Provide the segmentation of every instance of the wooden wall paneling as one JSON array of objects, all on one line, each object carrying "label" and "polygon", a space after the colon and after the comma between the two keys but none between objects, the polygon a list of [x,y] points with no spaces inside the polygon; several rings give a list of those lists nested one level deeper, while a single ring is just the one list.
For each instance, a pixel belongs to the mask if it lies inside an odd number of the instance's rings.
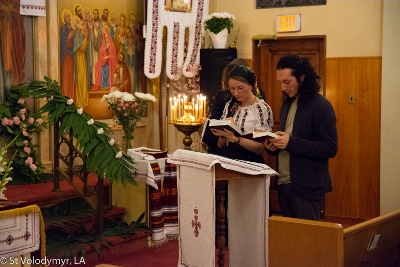
[{"label": "wooden wall paneling", "polygon": [[382,61],[380,57],[378,58],[362,58],[357,61],[362,71],[359,77],[359,89],[356,95],[356,104],[357,102],[357,95],[359,95],[359,103],[360,119],[359,123],[360,133],[359,140],[360,154],[359,159],[361,168],[359,170],[359,177],[362,182],[359,193],[363,204],[360,211],[362,218],[372,218],[380,215],[380,143],[381,135],[380,131],[381,119],[381,83]]},{"label": "wooden wall paneling", "polygon": [[350,91],[355,90],[356,86],[356,81],[351,66],[346,66],[348,63],[338,59],[327,60],[327,91],[332,92],[326,95],[335,95],[335,102],[328,98],[332,103],[336,114],[339,144],[338,153],[335,158],[330,160],[330,168],[333,184],[334,192],[328,194],[325,206],[327,214],[334,216],[339,216],[358,217],[358,211],[360,203],[358,201],[358,162],[357,155],[359,154],[358,141],[358,113],[355,104],[348,104],[348,95]]},{"label": "wooden wall paneling", "polygon": [[[339,151],[335,158],[330,160],[330,169],[333,182],[334,192],[327,194],[325,207],[327,215],[369,219],[379,215],[379,186],[380,120],[380,92],[381,58],[336,58],[327,60],[326,95],[336,111],[339,140]],[[349,104],[349,93],[355,93],[355,104]]]}]

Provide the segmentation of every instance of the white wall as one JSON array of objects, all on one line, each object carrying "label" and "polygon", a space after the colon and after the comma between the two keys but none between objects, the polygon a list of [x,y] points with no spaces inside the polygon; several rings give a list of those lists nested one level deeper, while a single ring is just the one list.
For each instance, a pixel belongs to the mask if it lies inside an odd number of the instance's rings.
[{"label": "white wall", "polygon": [[238,57],[247,58],[252,58],[252,37],[261,34],[276,34],[275,28],[276,26],[275,20],[278,15],[282,15],[301,14],[301,32],[295,33],[281,33],[277,36],[314,35],[327,35],[327,57],[368,56],[381,56],[382,22],[382,8],[383,2],[379,0],[328,0],[326,5],[284,8],[255,9],[255,0],[211,0],[209,8],[209,13],[218,12],[227,12],[235,15],[234,27],[227,42],[232,43],[239,27],[240,27],[238,42]]},{"label": "white wall", "polygon": [[400,169],[400,102],[400,47],[399,43],[400,39],[400,1],[396,0],[384,0],[383,11],[383,21],[382,64],[382,91],[381,104],[382,108],[381,113],[381,160],[380,164],[381,168],[380,174],[381,180],[381,199],[380,206],[381,214],[385,214],[395,210],[400,209],[400,181],[399,177]]}]

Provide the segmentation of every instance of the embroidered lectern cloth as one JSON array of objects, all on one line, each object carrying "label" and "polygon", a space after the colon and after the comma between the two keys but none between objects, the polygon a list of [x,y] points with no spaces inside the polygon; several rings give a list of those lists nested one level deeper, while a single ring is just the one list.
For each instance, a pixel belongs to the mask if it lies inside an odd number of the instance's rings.
[{"label": "embroidered lectern cloth", "polygon": [[3,211],[0,212],[0,257],[18,256],[41,249],[41,255],[44,259],[45,251],[45,245],[44,224],[40,208],[36,205],[32,205],[26,207]]},{"label": "embroidered lectern cloth", "polygon": [[[215,205],[215,164],[219,163],[223,168],[250,175],[248,179],[232,180],[228,181],[228,218],[229,224],[228,235],[231,267],[252,266],[267,266],[268,244],[267,236],[268,230],[268,198],[269,176],[278,174],[267,165],[229,159],[215,155],[179,149],[168,158],[167,162],[177,164],[179,230],[179,259],[178,266],[196,266],[200,267],[215,266],[215,220],[216,216]],[[251,175],[259,175],[263,174],[265,178],[255,178],[251,179]]]}]

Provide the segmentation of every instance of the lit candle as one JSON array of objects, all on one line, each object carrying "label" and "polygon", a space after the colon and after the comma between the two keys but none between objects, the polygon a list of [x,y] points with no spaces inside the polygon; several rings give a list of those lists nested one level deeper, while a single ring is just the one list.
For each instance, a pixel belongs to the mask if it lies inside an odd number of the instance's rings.
[{"label": "lit candle", "polygon": [[183,106],[182,104],[183,108],[182,111],[182,116],[185,116],[185,105],[187,102],[187,97],[185,94],[183,97]]},{"label": "lit candle", "polygon": [[184,110],[184,101],[183,103],[184,99],[183,97],[179,100],[181,101],[180,108],[180,115],[179,115],[183,122]]},{"label": "lit candle", "polygon": [[176,97],[174,97],[173,102],[173,122],[175,122],[176,118],[176,101],[177,101]]},{"label": "lit candle", "polygon": [[192,98],[191,105],[192,109],[191,112],[191,116],[192,114],[195,119],[196,122],[197,120],[194,110],[194,98]]},{"label": "lit candle", "polygon": [[204,99],[203,95],[200,95],[201,107],[201,117],[204,117],[204,108],[205,110],[204,103]]},{"label": "lit candle", "polygon": [[195,112],[196,116],[195,114],[196,120],[197,120],[201,119],[199,118],[198,107],[198,103],[196,103],[194,108],[195,110]]},{"label": "lit candle", "polygon": [[178,118],[176,119],[180,118],[181,104],[181,97],[182,96],[178,95],[178,107],[177,114]]},{"label": "lit candle", "polygon": [[195,108],[196,118],[200,119],[199,118],[198,109],[199,96],[197,93],[196,97]]}]

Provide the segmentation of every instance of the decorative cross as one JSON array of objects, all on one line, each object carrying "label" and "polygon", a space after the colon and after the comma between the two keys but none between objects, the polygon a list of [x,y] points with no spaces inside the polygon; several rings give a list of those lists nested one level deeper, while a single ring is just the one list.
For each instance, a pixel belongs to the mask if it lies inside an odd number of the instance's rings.
[{"label": "decorative cross", "polygon": [[201,223],[197,221],[198,219],[198,215],[197,217],[198,211],[198,210],[195,206],[194,212],[195,214],[194,219],[196,220],[192,220],[192,227],[196,228],[194,229],[194,233],[197,238],[199,234],[199,229],[201,229]]}]

